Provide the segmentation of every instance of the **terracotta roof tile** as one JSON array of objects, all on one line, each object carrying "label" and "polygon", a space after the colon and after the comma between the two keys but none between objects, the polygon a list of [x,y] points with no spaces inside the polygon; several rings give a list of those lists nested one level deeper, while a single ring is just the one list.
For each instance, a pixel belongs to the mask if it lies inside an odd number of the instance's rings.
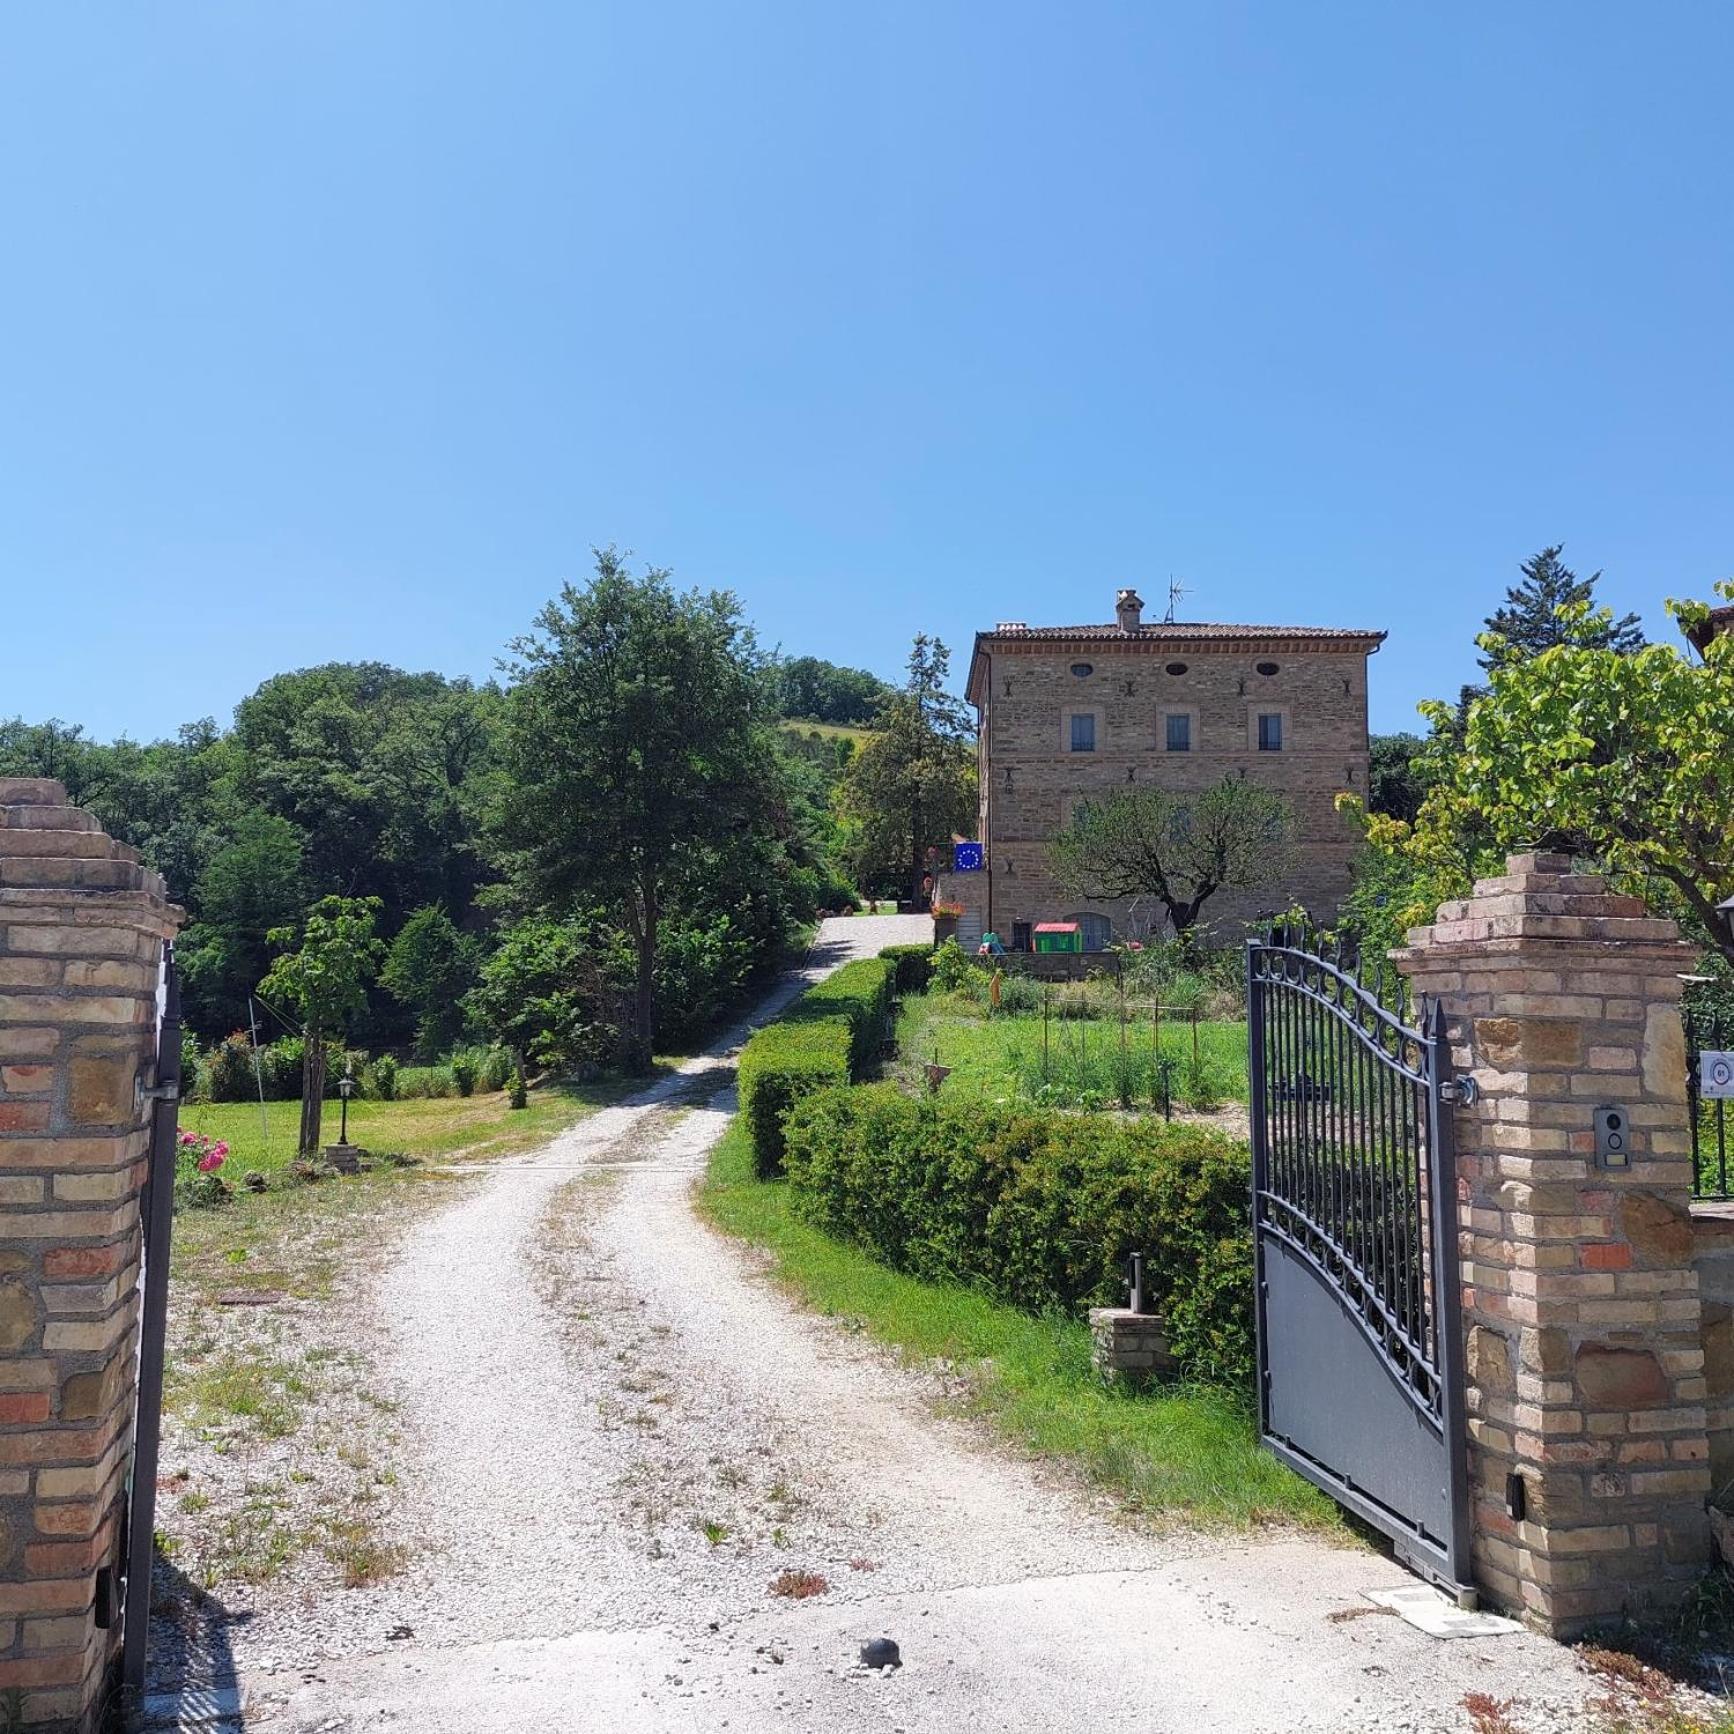
[{"label": "terracotta roof tile", "polygon": [[1062,626],[1004,626],[977,634],[981,638],[1068,640],[1087,639],[1112,640],[1139,639],[1361,639],[1382,642],[1385,632],[1362,629],[1302,626],[1278,626],[1235,623],[1151,622],[1127,631],[1112,622]]}]

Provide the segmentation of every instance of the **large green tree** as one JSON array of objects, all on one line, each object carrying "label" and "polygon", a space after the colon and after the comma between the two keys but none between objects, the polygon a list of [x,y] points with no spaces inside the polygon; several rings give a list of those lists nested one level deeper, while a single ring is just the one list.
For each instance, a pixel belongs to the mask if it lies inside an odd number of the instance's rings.
[{"label": "large green tree", "polygon": [[891,685],[865,670],[841,666],[816,657],[805,656],[778,660],[774,666],[774,688],[779,715],[789,718],[841,725],[867,725],[892,695]]},{"label": "large green tree", "polygon": [[177,947],[185,982],[185,1006],[190,1027],[211,1030],[232,1028],[239,1021],[242,1007],[270,964],[269,932],[296,924],[306,904],[301,856],[303,839],[293,825],[275,814],[250,810],[236,819],[229,840],[218,847],[195,883],[191,903],[198,913]]},{"label": "large green tree", "polygon": [[475,983],[479,950],[475,938],[460,931],[442,906],[426,905],[412,913],[390,945],[380,980],[390,994],[416,1016],[416,1044],[423,1058],[433,1060],[446,1052],[462,1031],[464,1020],[463,998]]},{"label": "large green tree", "polygon": [[1161,903],[1176,935],[1188,942],[1208,900],[1225,888],[1248,888],[1279,882],[1290,861],[1293,831],[1292,807],[1285,798],[1248,780],[1232,777],[1192,795],[1147,785],[1118,789],[1104,799],[1082,806],[1049,848],[1054,874],[1067,891],[1083,898],[1109,901],[1151,896]]},{"label": "large green tree", "polygon": [[300,929],[289,927],[273,930],[268,937],[281,950],[259,987],[263,996],[294,1007],[303,1020],[303,1085],[298,1149],[305,1156],[319,1149],[326,1070],[326,1039],[345,1035],[349,1022],[366,1004],[366,985],[383,949],[374,932],[380,906],[378,900],[325,897],[313,905]]},{"label": "large green tree", "polygon": [[1596,610],[1594,591],[1603,574],[1598,571],[1583,579],[1561,561],[1562,545],[1552,545],[1522,563],[1520,583],[1507,589],[1505,602],[1486,619],[1486,632],[1499,640],[1497,646],[1483,645],[1482,668],[1489,670],[1566,643],[1624,654],[1641,649],[1646,642],[1635,612],[1615,621],[1610,612]]},{"label": "large green tree", "polygon": [[[1439,767],[1413,823],[1371,815],[1357,894],[1370,936],[1388,944],[1405,929],[1430,921],[1440,900],[1465,894],[1475,877],[1496,870],[1505,852],[1543,846],[1582,854],[1685,921],[1701,942],[1734,964],[1734,945],[1715,906],[1734,891],[1734,785],[1729,769],[1729,744],[1734,741],[1734,639],[1708,635],[1701,663],[1668,644],[1620,650],[1612,617],[1580,603],[1561,612],[1562,641],[1534,656],[1510,657],[1494,634],[1482,639],[1492,670],[1489,688],[1469,709],[1459,746]],[[1709,621],[1706,604],[1668,604],[1682,628],[1702,631]],[[1443,726],[1449,708],[1435,703],[1422,709]]]},{"label": "large green tree", "polygon": [[849,762],[838,792],[839,808],[854,829],[849,849],[858,881],[866,885],[885,875],[906,876],[910,899],[920,902],[928,851],[975,829],[975,777],[972,722],[965,704],[947,691],[949,653],[942,641],[919,634],[912,644],[905,685],[888,700],[874,721],[876,733]]},{"label": "large green tree", "polygon": [[677,592],[662,569],[635,578],[613,548],[596,551],[596,576],[583,590],[570,585],[538,615],[534,631],[514,643],[504,779],[500,783],[496,822],[504,859],[522,901],[558,919],[601,903],[626,932],[635,956],[633,1003],[626,1058],[647,1067],[657,1026],[656,961],[671,885],[693,855],[727,848],[735,838],[776,828],[779,800],[767,730],[772,709],[764,659],[734,597],[726,592]]}]

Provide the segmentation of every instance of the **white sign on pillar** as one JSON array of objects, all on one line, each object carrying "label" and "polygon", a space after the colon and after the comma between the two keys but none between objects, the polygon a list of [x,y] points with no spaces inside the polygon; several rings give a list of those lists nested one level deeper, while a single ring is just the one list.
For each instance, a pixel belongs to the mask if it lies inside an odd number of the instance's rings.
[{"label": "white sign on pillar", "polygon": [[1734,1050],[1703,1050],[1700,1054],[1700,1098],[1705,1099],[1734,1099]]}]

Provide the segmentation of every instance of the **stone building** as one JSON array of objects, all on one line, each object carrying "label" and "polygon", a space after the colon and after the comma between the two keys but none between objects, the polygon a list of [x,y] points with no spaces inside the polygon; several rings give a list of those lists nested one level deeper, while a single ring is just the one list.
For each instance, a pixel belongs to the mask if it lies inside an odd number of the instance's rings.
[{"label": "stone building", "polygon": [[1123,588],[1112,624],[1047,627],[1008,622],[976,635],[966,694],[978,712],[981,871],[939,875],[936,897],[964,905],[958,936],[968,945],[990,926],[1011,946],[1040,921],[1079,920],[1087,950],[1162,933],[1167,919],[1156,900],[1093,902],[1064,895],[1048,868],[1049,845],[1081,800],[1138,784],[1195,792],[1237,775],[1282,792],[1293,804],[1296,844],[1293,865],[1270,883],[1247,891],[1223,890],[1206,905],[1201,924],[1223,932],[1297,902],[1319,919],[1329,919],[1347,889],[1356,833],[1334,806],[1339,791],[1365,795],[1368,780],[1367,659],[1385,639],[1381,631],[1143,621],[1140,597]]}]

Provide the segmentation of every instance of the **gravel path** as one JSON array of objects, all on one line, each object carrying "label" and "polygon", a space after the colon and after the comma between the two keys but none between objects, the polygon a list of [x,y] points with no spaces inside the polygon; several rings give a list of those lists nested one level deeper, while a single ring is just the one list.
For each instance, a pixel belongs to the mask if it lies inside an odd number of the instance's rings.
[{"label": "gravel path", "polygon": [[[388,1386],[402,1405],[406,1523],[418,1539],[416,1566],[387,1585],[324,1599],[301,1623],[234,1635],[247,1725],[305,1734],[400,1728],[433,1734],[750,1730],[1461,1730],[1465,1691],[1519,1699],[1526,1727],[1573,1728],[1584,1685],[1567,1652],[1528,1635],[1441,1645],[1389,1617],[1330,1618],[1404,1575],[1378,1555],[1297,1539],[1257,1542],[1139,1533],[1059,1478],[992,1450],[971,1426],[936,1414],[942,1376],[908,1370],[835,1323],[806,1317],[765,1280],[756,1259],[698,1223],[687,1194],[731,1113],[734,1033],[634,1101],[590,1117],[534,1157],[503,1166],[411,1234],[380,1292]],[[827,922],[807,974],[911,936],[897,917]],[[901,1643],[905,1666],[883,1675],[854,1666],[860,1643],[885,1633]],[[784,1570],[821,1574],[829,1591],[804,1601],[771,1596],[767,1585]]]}]

